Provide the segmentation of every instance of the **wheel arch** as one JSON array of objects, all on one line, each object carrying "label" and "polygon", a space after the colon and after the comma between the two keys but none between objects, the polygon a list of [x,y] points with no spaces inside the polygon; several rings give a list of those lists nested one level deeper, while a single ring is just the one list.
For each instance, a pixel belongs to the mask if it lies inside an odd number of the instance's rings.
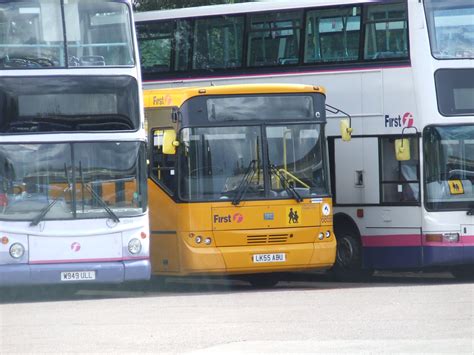
[{"label": "wheel arch", "polygon": [[359,229],[353,218],[345,213],[340,212],[333,215],[334,231],[337,240],[338,234],[345,232],[354,232],[350,234],[356,237],[361,243],[361,234]]}]

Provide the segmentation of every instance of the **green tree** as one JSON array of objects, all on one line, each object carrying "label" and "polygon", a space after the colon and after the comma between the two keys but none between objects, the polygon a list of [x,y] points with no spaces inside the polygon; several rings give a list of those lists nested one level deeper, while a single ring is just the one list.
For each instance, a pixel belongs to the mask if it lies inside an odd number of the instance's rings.
[{"label": "green tree", "polygon": [[250,0],[132,0],[135,11],[142,11],[159,10],[180,8],[220,4],[239,3],[252,1]]}]

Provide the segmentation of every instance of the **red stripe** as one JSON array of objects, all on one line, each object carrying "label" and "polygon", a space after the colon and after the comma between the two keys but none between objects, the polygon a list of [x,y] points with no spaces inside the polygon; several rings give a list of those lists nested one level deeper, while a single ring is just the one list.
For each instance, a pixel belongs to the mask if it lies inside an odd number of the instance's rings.
[{"label": "red stripe", "polygon": [[362,236],[362,245],[365,247],[383,247],[416,246],[421,246],[421,234],[414,234],[408,235],[384,235]]},{"label": "red stripe", "polygon": [[230,76],[222,76],[200,77],[194,77],[190,79],[182,78],[176,78],[164,80],[144,80],[143,83],[172,83],[177,81],[182,82],[191,82],[203,80],[228,79],[251,78],[255,78],[260,77],[262,78],[280,76],[307,75],[322,73],[335,72],[360,72],[376,70],[385,69],[397,69],[410,68],[412,65],[401,65],[399,66],[381,66],[366,68],[358,68],[336,69],[330,69],[311,71],[307,71],[285,72],[286,73],[277,72],[265,74],[246,74]]},{"label": "red stripe", "polygon": [[131,257],[117,258],[105,258],[91,259],[59,260],[45,260],[31,261],[30,264],[59,264],[76,263],[97,262],[112,262],[117,261],[138,260],[147,260],[150,258],[141,256],[134,257],[130,256]]}]

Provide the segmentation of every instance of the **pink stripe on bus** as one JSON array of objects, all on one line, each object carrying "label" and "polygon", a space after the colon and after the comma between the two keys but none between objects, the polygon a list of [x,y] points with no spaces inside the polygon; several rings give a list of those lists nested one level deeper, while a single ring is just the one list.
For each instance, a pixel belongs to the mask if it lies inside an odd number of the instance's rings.
[{"label": "pink stripe on bus", "polygon": [[404,235],[398,234],[400,235],[382,235],[362,236],[362,245],[365,247],[391,247],[414,246],[421,246],[421,234],[408,234]]},{"label": "pink stripe on bus", "polygon": [[115,258],[105,258],[89,259],[85,259],[63,260],[45,260],[31,261],[30,264],[57,264],[62,263],[66,264],[69,263],[75,263],[96,262],[109,262],[118,261],[139,260],[147,260],[150,258],[141,256],[135,257],[129,256],[131,257]]}]

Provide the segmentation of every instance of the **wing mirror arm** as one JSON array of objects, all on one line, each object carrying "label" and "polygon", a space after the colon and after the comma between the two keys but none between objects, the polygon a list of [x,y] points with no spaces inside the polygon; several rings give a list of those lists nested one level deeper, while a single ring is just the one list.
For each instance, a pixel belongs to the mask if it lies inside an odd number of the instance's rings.
[{"label": "wing mirror arm", "polygon": [[352,124],[352,119],[350,115],[342,110],[328,104],[326,104],[326,111],[327,111],[333,114],[337,114],[341,113],[346,116],[347,116],[347,119],[342,119],[340,123],[340,128],[341,136],[343,141],[350,141],[352,137],[351,136],[353,131]]}]

